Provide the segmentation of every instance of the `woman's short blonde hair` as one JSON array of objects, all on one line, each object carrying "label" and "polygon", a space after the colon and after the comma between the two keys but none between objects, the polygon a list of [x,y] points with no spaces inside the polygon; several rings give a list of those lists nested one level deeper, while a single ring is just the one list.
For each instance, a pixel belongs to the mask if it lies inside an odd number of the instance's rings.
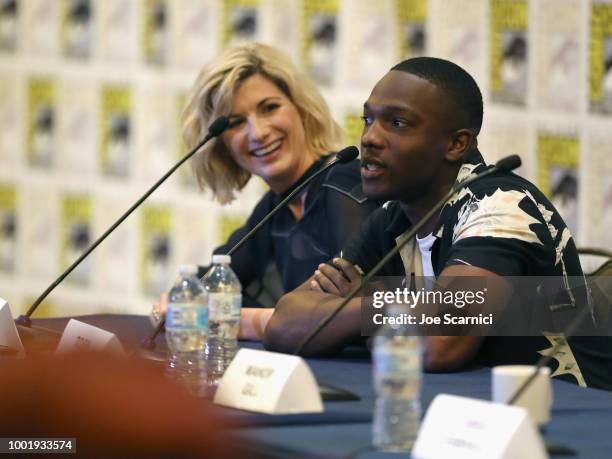
[{"label": "woman's short blonde hair", "polygon": [[[230,114],[233,95],[239,85],[250,76],[257,74],[267,77],[279,87],[295,105],[302,119],[307,143],[310,150],[322,156],[340,147],[341,129],[333,119],[326,103],[313,81],[298,70],[286,54],[270,46],[254,43],[229,48],[203,68],[192,87],[182,114],[183,126],[183,138],[187,149],[192,149],[203,139],[211,122],[218,117]],[[232,201],[235,197],[234,192],[244,187],[251,177],[250,173],[239,166],[228,152],[222,140],[218,138],[206,144],[192,160],[192,168],[201,189],[210,188],[218,201],[224,204]]]}]

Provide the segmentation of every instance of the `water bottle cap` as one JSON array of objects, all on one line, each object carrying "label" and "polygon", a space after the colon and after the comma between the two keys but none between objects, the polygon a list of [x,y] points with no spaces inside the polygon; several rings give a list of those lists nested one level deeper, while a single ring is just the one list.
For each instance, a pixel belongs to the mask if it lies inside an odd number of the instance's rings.
[{"label": "water bottle cap", "polygon": [[213,255],[212,259],[212,263],[215,264],[230,264],[231,262],[231,256],[229,255]]},{"label": "water bottle cap", "polygon": [[180,266],[179,271],[180,275],[193,275],[197,274],[198,270],[198,269],[197,265],[193,264],[184,264]]}]

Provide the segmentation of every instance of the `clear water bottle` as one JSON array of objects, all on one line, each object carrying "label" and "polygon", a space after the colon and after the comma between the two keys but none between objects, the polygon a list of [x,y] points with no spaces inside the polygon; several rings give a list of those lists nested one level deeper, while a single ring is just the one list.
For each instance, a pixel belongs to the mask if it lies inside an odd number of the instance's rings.
[{"label": "clear water bottle", "polygon": [[167,369],[168,376],[178,381],[186,387],[192,395],[204,396],[206,391],[206,373],[204,351],[207,336],[208,320],[207,294],[197,277],[197,265],[181,265],[179,275],[169,293],[169,301],[166,316],[166,338],[170,354]]},{"label": "clear water bottle", "polygon": [[208,294],[209,330],[205,353],[206,357],[208,373],[208,386],[216,386],[238,350],[237,339],[239,328],[242,298],[240,281],[230,267],[231,257],[227,255],[214,255],[212,261],[213,266],[202,279],[202,283]]},{"label": "clear water bottle", "polygon": [[[377,449],[396,452],[409,451],[415,442],[419,427],[421,411],[420,397],[422,376],[422,345],[420,336],[409,336],[409,325],[384,325],[375,336],[372,355],[373,361],[373,375],[376,400],[373,421],[373,444]],[[407,311],[405,306],[390,306],[387,310],[387,314],[397,316]]]}]

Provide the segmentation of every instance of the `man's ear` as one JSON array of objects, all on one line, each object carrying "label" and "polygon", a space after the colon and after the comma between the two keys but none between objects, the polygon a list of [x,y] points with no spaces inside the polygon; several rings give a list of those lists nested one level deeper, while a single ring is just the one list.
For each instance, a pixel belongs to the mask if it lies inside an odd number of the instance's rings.
[{"label": "man's ear", "polygon": [[446,160],[453,163],[462,160],[464,156],[477,146],[476,136],[472,129],[460,129],[454,133],[450,144],[445,156]]}]

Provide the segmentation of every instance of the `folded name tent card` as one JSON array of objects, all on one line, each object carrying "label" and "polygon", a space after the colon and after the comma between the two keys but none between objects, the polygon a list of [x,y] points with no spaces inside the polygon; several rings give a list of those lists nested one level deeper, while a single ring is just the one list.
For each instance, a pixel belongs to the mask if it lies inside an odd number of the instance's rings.
[{"label": "folded name tent card", "polygon": [[0,297],[0,346],[14,350],[13,356],[22,358],[25,357],[25,351],[17,330],[8,302]]},{"label": "folded name tent card", "polygon": [[239,350],[221,380],[213,401],[217,404],[250,411],[274,414],[309,413],[323,412],[323,405],[316,381],[310,369],[303,359],[297,356],[244,348]]},{"label": "folded name tent card", "polygon": [[65,329],[57,348],[56,353],[60,353],[91,350],[92,351],[108,351],[120,355],[125,355],[122,345],[116,336],[112,333],[74,319],[70,319]]},{"label": "folded name tent card", "polygon": [[544,444],[536,427],[524,408],[440,393],[431,403],[420,428],[417,439],[412,451],[412,458],[499,459],[523,458],[543,459],[548,457]]}]

